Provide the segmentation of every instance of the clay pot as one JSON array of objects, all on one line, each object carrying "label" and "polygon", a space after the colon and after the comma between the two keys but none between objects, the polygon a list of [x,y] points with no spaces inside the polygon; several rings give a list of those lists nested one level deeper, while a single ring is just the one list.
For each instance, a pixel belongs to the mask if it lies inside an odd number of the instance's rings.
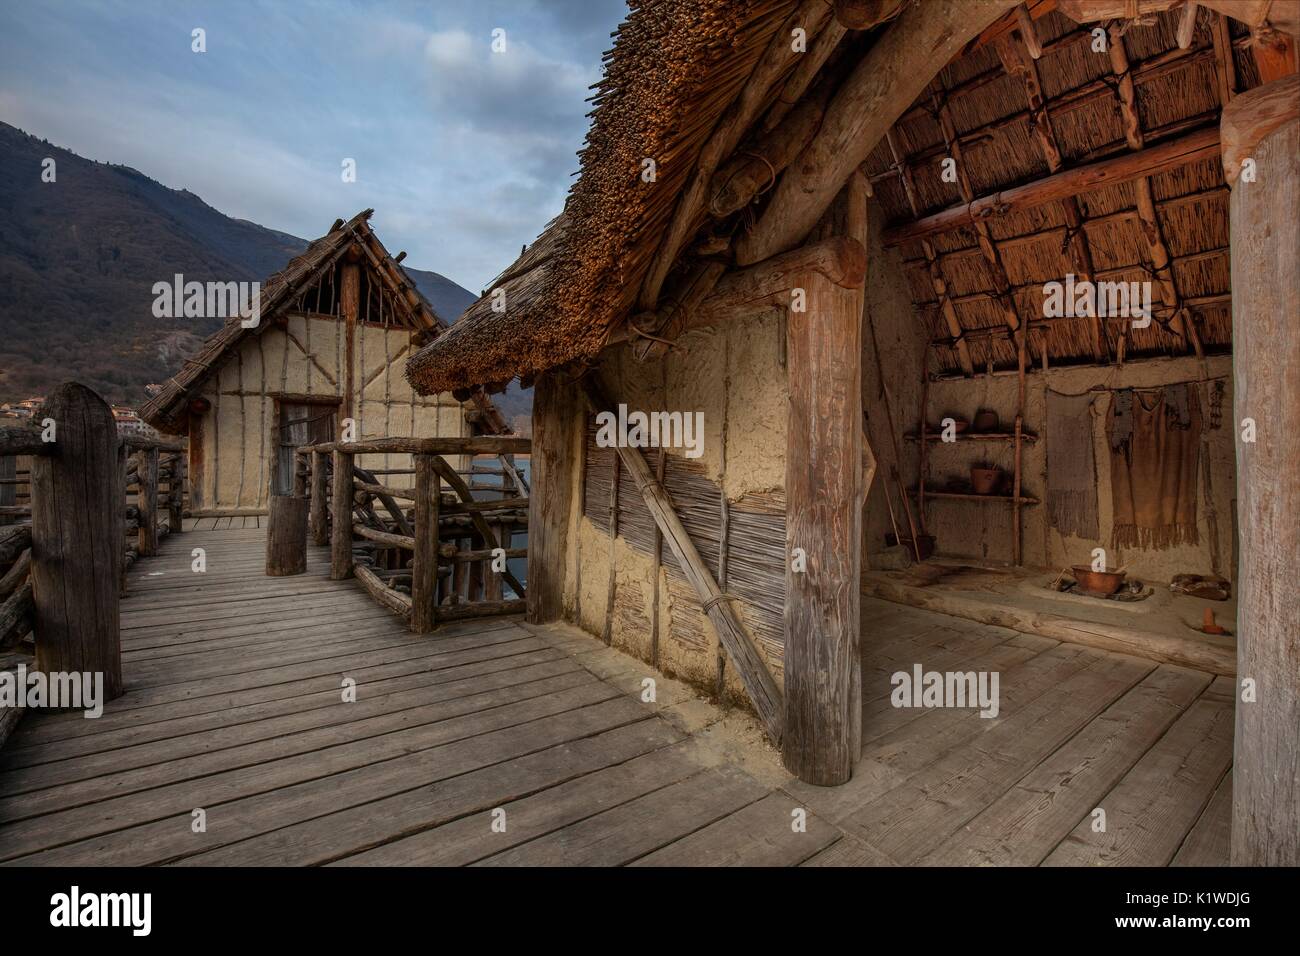
[{"label": "clay pot", "polygon": [[1001,480],[1002,473],[1001,469],[972,466],[970,470],[971,483],[975,494],[988,495],[995,493]]},{"label": "clay pot", "polygon": [[1072,566],[1072,571],[1080,588],[1086,592],[1100,596],[1108,596],[1118,591],[1127,573],[1123,571],[1093,571],[1090,566]]},{"label": "clay pot", "polygon": [[999,416],[995,411],[987,409],[982,409],[977,412],[973,422],[973,429],[977,432],[990,432],[994,431],[998,428],[999,420]]}]

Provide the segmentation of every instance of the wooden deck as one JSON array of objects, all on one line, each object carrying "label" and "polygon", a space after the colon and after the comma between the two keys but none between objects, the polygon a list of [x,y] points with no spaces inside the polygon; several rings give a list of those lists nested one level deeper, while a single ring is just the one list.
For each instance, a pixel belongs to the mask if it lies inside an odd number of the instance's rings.
[{"label": "wooden deck", "polygon": [[[435,636],[412,635],[354,584],[327,581],[328,551],[310,547],[307,575],[272,579],[262,575],[264,529],[242,517],[223,530],[197,530],[164,539],[160,555],[135,565],[123,611],[125,693],[96,721],[69,714],[29,713],[0,754],[0,860],[9,864],[639,864],[1226,864],[1232,734],[1232,685],[1223,679],[866,599],[863,618],[873,647],[865,682],[864,759],[848,786],[823,790],[792,781],[742,716],[726,717],[676,683],[659,677],[656,703],[639,700],[646,667],[569,628],[531,627],[512,617],[448,625]],[[984,720],[971,710],[904,710],[889,705],[889,674],[917,663],[928,669],[999,670],[1002,713]],[[206,549],[206,573],[189,568],[195,546]],[[344,678],[356,681],[356,703],[341,701]],[[806,831],[792,829],[792,812],[807,809]],[[1093,832],[1095,808],[1106,810],[1106,831]]]}]

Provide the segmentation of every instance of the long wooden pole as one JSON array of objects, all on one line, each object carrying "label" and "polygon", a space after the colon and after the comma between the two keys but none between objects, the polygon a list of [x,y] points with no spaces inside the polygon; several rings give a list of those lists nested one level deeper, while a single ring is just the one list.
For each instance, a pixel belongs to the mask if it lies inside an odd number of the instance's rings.
[{"label": "long wooden pole", "polygon": [[[638,487],[649,510],[688,581],[696,591],[704,610],[732,661],[758,715],[773,742],[781,743],[785,726],[784,705],[781,693],[728,601],[728,597],[722,593],[677,514],[667,493],[653,475],[640,450],[619,446],[617,450],[621,462]],[[610,407],[599,387],[589,376],[583,380],[583,392],[593,412],[608,411]]]},{"label": "long wooden pole", "polygon": [[914,221],[886,229],[883,235],[886,246],[892,246],[1040,205],[1193,163],[1205,159],[1217,158],[1219,151],[1219,129],[1211,128],[1192,133],[1180,138],[1044,177],[1026,184],[976,198]]}]

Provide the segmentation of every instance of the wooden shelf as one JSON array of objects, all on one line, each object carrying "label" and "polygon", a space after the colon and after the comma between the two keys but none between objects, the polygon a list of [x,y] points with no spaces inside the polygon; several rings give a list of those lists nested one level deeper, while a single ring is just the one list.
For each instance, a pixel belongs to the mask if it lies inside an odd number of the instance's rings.
[{"label": "wooden shelf", "polygon": [[[1040,504],[1040,499],[1024,496],[1017,498],[1007,495],[990,494],[986,495],[967,493],[932,491],[928,489],[924,492],[926,499],[935,498],[961,500],[992,501],[1007,503],[1016,503],[1022,505],[1035,505]],[[916,498],[918,494],[916,490],[909,490],[909,495]]]},{"label": "wooden shelf", "polygon": [[[998,441],[1014,443],[1016,437],[1014,433],[993,432],[975,433],[958,433],[954,436],[956,441]],[[941,434],[937,432],[926,432],[926,442],[941,442]],[[1030,444],[1037,440],[1037,435],[1022,431],[1021,440]],[[906,441],[915,442],[919,440],[919,436],[913,432],[903,436]]]}]

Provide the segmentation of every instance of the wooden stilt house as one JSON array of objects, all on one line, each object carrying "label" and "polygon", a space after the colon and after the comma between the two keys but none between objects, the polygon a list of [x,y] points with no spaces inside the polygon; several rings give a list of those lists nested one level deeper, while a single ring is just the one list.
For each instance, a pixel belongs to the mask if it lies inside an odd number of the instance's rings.
[{"label": "wooden stilt house", "polygon": [[[535,388],[528,603],[532,621],[567,619],[658,668],[749,703],[800,778],[823,785],[849,780],[884,676],[859,668],[863,646],[888,643],[888,629],[861,619],[862,591],[992,622],[1259,683],[1268,689],[1236,712],[1233,860],[1300,862],[1300,602],[1279,596],[1299,541],[1300,377],[1296,49],[1300,3],[1215,0],[843,0],[663,0],[635,5],[608,56],[578,180],[563,212],[455,327],[409,359],[406,372],[419,394],[502,385],[515,376]],[[1037,603],[1063,568],[1081,576],[1102,551],[1102,574],[1126,571],[1163,596],[1188,575],[1233,592],[1226,635],[1179,619],[1176,603],[1151,629],[1115,622],[1120,611],[1071,595],[1048,614]],[[602,439],[600,412],[704,414],[700,449]],[[1098,294],[1136,288],[1125,309],[1099,309]],[[975,572],[1013,584],[962,586]]]},{"label": "wooden stilt house", "polygon": [[[468,389],[461,400],[447,393],[416,395],[401,374],[403,359],[448,328],[369,227],[370,209],[334,227],[262,285],[260,322],[246,329],[238,318],[226,322],[141,410],[141,417],[164,433],[189,436],[190,511],[195,516],[266,514],[269,495],[291,493],[293,447],[340,438],[347,419],[354,423],[353,439],[371,436],[450,437],[507,432],[503,417],[481,390]],[[363,456],[357,465],[370,469],[410,469],[409,455]]]}]

